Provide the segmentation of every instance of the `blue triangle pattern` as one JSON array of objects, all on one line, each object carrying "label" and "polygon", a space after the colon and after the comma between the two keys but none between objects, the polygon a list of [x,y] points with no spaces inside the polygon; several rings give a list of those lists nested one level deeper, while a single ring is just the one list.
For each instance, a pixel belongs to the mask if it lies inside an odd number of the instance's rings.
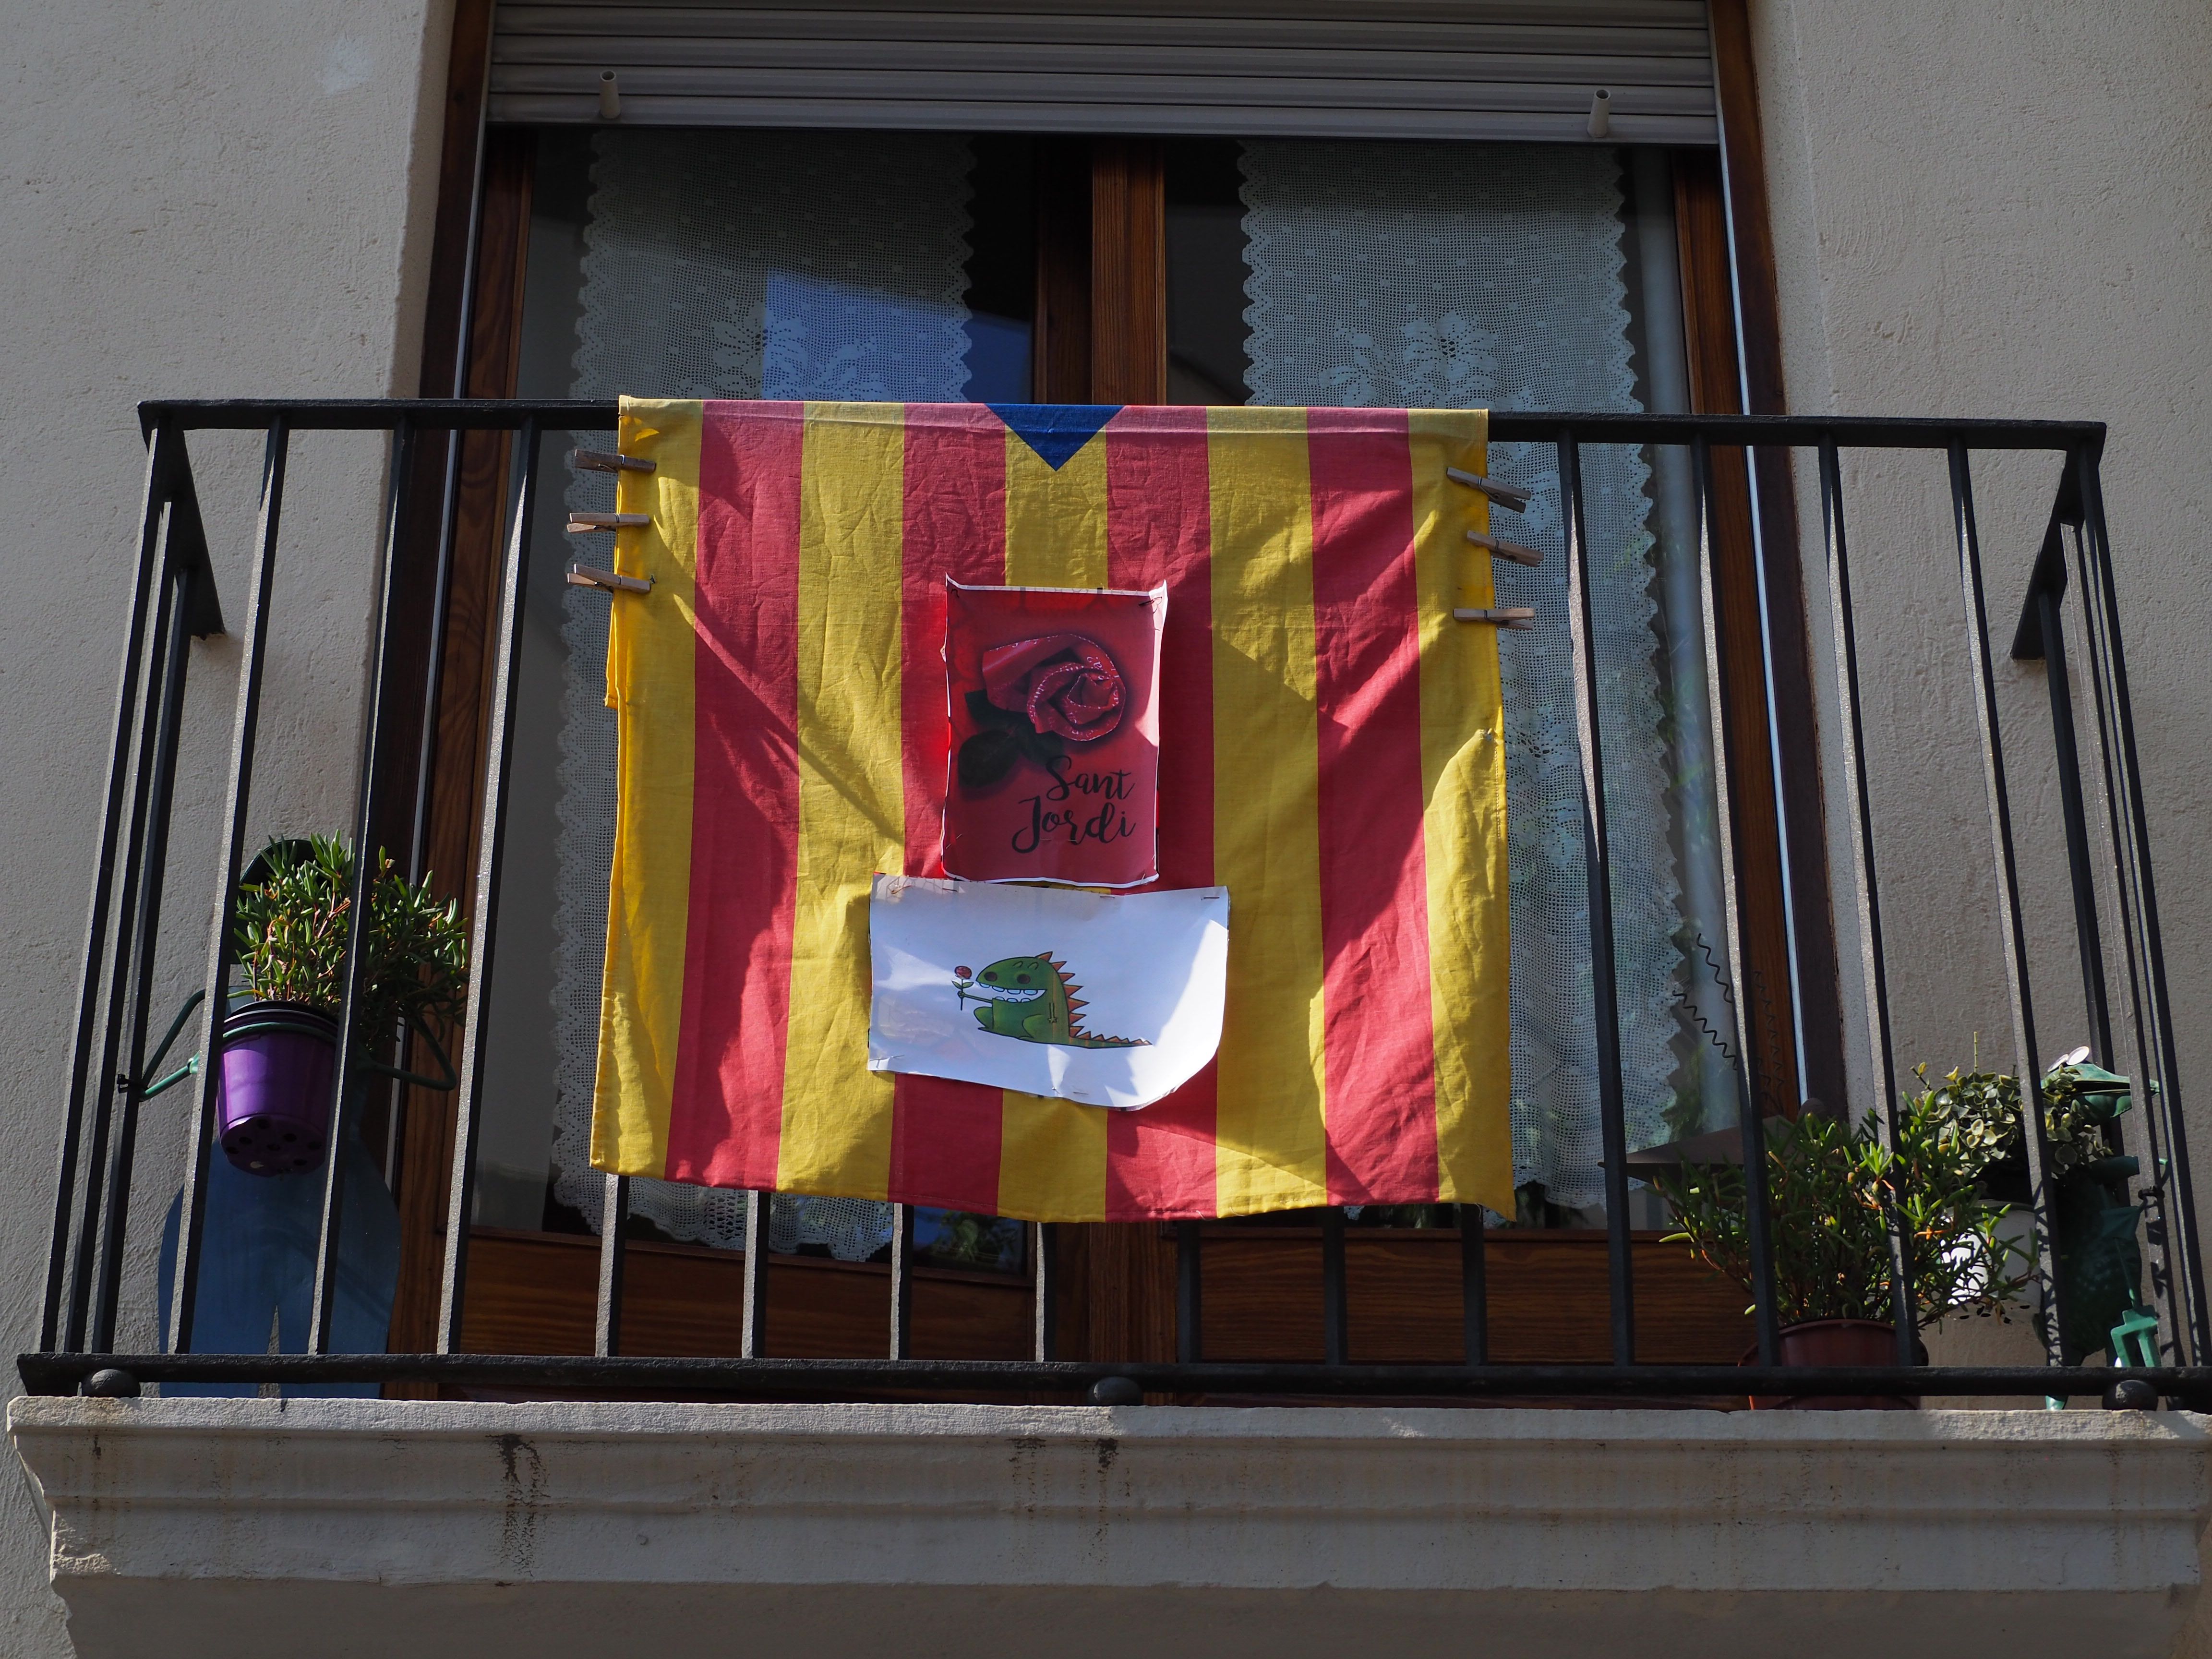
[{"label": "blue triangle pattern", "polygon": [[1120,410],[1121,405],[1061,405],[1024,404],[991,404],[990,409],[1054,471],[1060,469]]}]

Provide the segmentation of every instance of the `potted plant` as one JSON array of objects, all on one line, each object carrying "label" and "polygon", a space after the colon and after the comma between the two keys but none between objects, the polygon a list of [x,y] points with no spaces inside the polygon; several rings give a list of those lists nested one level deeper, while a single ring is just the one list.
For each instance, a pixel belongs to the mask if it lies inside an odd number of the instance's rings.
[{"label": "potted plant", "polygon": [[[2140,1307],[2141,1259],[2136,1240],[2142,1207],[2129,1201],[2129,1182],[2141,1173],[2137,1159],[2118,1153],[2112,1127],[2132,1103],[2130,1080],[2088,1062],[2086,1048],[2064,1055],[2041,1079],[2052,1262],[2062,1312],[2058,1344],[2065,1364],[2077,1364],[2112,1346],[2114,1328]],[[2028,1198],[2020,1082],[2008,1074],[1957,1068],[1930,1087],[1924,1065],[1916,1069],[1929,1110],[1947,1125],[1946,1133],[1984,1158],[1984,1186],[1990,1194],[2024,1201]],[[2047,1315],[2040,1307],[2035,1315],[2039,1328],[2048,1340]]]},{"label": "potted plant", "polygon": [[[221,1028],[220,1139],[228,1159],[250,1174],[273,1176],[301,1172],[319,1164],[327,1141],[344,957],[355,876],[354,851],[340,839],[319,837],[271,842],[250,868],[238,894],[234,943],[244,990],[234,993]],[[434,1087],[453,1087],[452,1069],[432,1025],[459,1015],[466,983],[467,943],[456,905],[431,896],[428,878],[410,885],[380,848],[362,945],[366,953],[356,1039],[370,1050],[368,1069]],[[374,1054],[401,1025],[423,1036],[447,1075],[420,1078],[383,1064]]]},{"label": "potted plant", "polygon": [[[1893,1280],[1887,1210],[1893,1194],[1908,1243],[1911,1301],[1917,1329],[1960,1310],[1996,1315],[2017,1300],[2032,1274],[2030,1260],[2000,1229],[2013,1207],[1987,1197],[1979,1180],[1997,1152],[1985,1139],[1965,1133],[1929,1093],[1908,1100],[1896,1149],[1885,1146],[1871,1119],[1853,1126],[1815,1112],[1770,1127],[1766,1154],[1768,1201],[1783,1364],[1793,1365],[1882,1365],[1895,1362]],[[1654,1182],[1674,1207],[1682,1240],[1706,1263],[1749,1291],[1753,1272],[1743,1170],[1720,1164],[1658,1173]],[[1910,1408],[1911,1400],[1802,1397],[1754,1404]]]}]

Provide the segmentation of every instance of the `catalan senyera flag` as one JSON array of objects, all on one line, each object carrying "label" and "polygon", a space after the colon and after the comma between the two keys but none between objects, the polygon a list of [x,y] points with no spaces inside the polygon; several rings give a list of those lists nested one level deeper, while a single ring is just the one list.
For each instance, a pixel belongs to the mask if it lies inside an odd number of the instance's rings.
[{"label": "catalan senyera flag", "polygon": [[[1504,763],[1495,629],[1452,614],[1492,603],[1489,560],[1463,533],[1488,528],[1484,497],[1445,474],[1486,466],[1481,412],[623,400],[620,448],[657,466],[619,474],[617,509],[651,519],[617,535],[616,568],[653,581],[650,593],[612,595],[608,697],[619,715],[619,783],[592,1154],[601,1170],[716,1186],[888,1200],[1055,1222],[1212,1217],[1330,1204],[1471,1201],[1511,1211]],[[1216,1060],[1145,1109],[1123,1111],[868,1067],[870,884],[876,872],[938,878],[950,732],[943,648],[946,580],[976,586],[1169,590],[1161,660],[1158,855],[1162,888],[1227,887],[1231,902],[1226,1012]]]}]

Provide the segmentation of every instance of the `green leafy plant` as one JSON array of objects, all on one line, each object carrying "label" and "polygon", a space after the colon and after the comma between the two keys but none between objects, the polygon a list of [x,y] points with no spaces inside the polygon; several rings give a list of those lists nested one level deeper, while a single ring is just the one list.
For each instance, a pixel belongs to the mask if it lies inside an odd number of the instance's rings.
[{"label": "green leafy plant", "polygon": [[948,1212],[941,1218],[939,1231],[928,1250],[933,1259],[947,1264],[988,1268],[999,1267],[1018,1242],[1016,1224],[992,1216],[963,1212]]},{"label": "green leafy plant", "polygon": [[[1896,1149],[1884,1146],[1872,1121],[1852,1127],[1816,1113],[1770,1129],[1766,1164],[1778,1310],[1785,1325],[1831,1317],[1888,1321],[1893,1316],[1893,1273],[1886,1206],[1893,1193],[1908,1245],[1911,1298],[1918,1326],[1929,1326],[1952,1312],[1996,1313],[2019,1300],[2033,1273],[2032,1258],[1999,1231],[2011,1207],[1986,1199],[1979,1178],[1996,1153],[1985,1135],[1961,1133],[1959,1121],[1932,1103],[1932,1091],[1908,1103]],[[1656,1182],[1674,1209],[1680,1230],[1670,1238],[1686,1242],[1704,1261],[1749,1291],[1753,1276],[1744,1171],[1738,1166],[1686,1167]]]},{"label": "green leafy plant", "polygon": [[[237,960],[248,988],[258,997],[302,1005],[336,1016],[343,1001],[343,969],[356,869],[353,848],[337,838],[317,836],[306,841],[273,842],[255,862],[259,878],[240,889],[234,936]],[[404,1021],[419,1030],[459,1015],[467,984],[467,940],[456,903],[432,897],[428,874],[420,884],[410,884],[380,848],[368,896],[363,993],[357,1030],[366,1038],[380,1038]]]},{"label": "green leafy plant", "polygon": [[[1974,1069],[1963,1072],[1954,1067],[1940,1083],[1929,1086],[1925,1063],[1914,1068],[1923,1091],[1907,1100],[1912,1109],[1924,1111],[1942,1126],[1941,1133],[1967,1152],[1980,1153],[1985,1165],[2018,1148],[2021,1134],[2021,1091],[2016,1077],[1979,1070],[1978,1052]],[[2074,1063],[2055,1066],[2042,1081],[2046,1141],[2051,1155],[2050,1177],[2063,1178],[2110,1155],[2104,1127],[2117,1115],[2117,1096]]]},{"label": "green leafy plant", "polygon": [[[2107,1128],[2129,1107],[2129,1080],[2091,1065],[2081,1050],[2045,1073],[2039,1085],[2045,1127],[2052,1266],[2062,1297],[2060,1346],[2067,1359],[2075,1363],[2110,1346],[2112,1328],[2140,1303],[2142,1266],[2136,1239],[2142,1208],[2130,1201],[2130,1183],[2141,1173],[2136,1159],[2120,1153]],[[1978,1050],[1972,1070],[1954,1070],[1930,1087],[1925,1065],[1915,1069],[1923,1090],[1910,1103],[1940,1125],[1939,1133],[1989,1163],[2019,1152],[2024,1132],[2019,1079],[1979,1069]],[[2046,1310],[2036,1315],[2047,1337]]]}]

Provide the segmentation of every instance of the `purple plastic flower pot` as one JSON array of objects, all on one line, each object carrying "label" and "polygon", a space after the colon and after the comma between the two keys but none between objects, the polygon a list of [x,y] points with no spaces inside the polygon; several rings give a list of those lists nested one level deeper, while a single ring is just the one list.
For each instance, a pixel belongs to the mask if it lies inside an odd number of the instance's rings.
[{"label": "purple plastic flower pot", "polygon": [[232,1009],[223,1022],[219,1098],[219,1141],[232,1164],[250,1174],[269,1176],[301,1173],[321,1163],[328,1139],[337,1023],[323,1012],[298,1005],[260,1000]]}]

